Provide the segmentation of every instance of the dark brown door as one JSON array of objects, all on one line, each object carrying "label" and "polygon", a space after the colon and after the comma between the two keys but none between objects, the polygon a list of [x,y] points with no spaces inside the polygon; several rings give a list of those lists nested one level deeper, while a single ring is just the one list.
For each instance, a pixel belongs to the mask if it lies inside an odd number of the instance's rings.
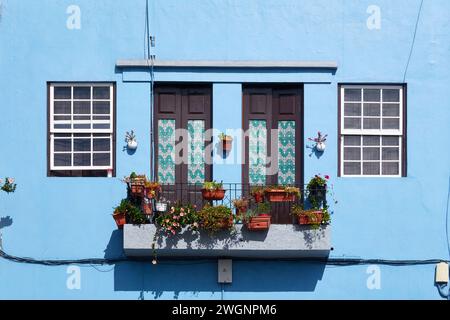
[{"label": "dark brown door", "polygon": [[[245,160],[243,166],[243,183],[251,185],[295,185],[300,187],[303,182],[303,113],[302,108],[303,90],[301,85],[278,85],[270,86],[255,85],[244,87],[243,102],[243,127],[246,133],[245,150]],[[275,224],[291,224],[294,220],[290,215],[290,203],[282,203],[280,204],[272,204],[272,219]]]},{"label": "dark brown door", "polygon": [[212,91],[210,85],[156,85],[155,90],[155,119],[154,123],[155,141],[155,164],[158,181],[166,186],[165,190],[172,190],[173,193],[169,200],[180,200],[196,203],[203,182],[211,180],[212,175],[210,154],[206,154],[207,146],[211,141],[206,138],[205,132],[211,128],[212,107]]}]

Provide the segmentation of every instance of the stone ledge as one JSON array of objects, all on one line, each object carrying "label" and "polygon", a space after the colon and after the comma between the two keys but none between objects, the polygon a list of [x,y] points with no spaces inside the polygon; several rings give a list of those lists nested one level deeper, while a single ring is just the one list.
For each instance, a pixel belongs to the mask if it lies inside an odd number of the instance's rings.
[{"label": "stone ledge", "polygon": [[[246,258],[270,259],[277,258],[327,258],[331,250],[331,226],[323,226],[317,230],[313,230],[309,227],[304,227],[296,225],[272,225],[267,232],[251,232],[241,225],[235,225],[235,231],[222,232],[212,236],[204,232],[192,232],[187,230],[173,237],[162,236],[156,241],[157,255],[161,257],[201,257]],[[124,225],[124,250],[126,255],[130,257],[153,257],[152,243],[156,230],[155,225]]]}]

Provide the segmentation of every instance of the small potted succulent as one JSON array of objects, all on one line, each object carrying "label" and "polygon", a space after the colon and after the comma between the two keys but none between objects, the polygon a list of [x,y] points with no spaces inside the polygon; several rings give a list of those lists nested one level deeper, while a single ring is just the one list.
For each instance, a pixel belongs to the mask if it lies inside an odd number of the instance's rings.
[{"label": "small potted succulent", "polygon": [[249,200],[246,198],[241,198],[233,200],[233,205],[236,210],[236,215],[238,218],[240,217],[247,212],[249,205]]},{"label": "small potted succulent", "polygon": [[260,231],[269,230],[271,223],[271,217],[270,213],[271,209],[270,203],[265,202],[258,204],[255,210],[248,210],[245,215],[243,220],[245,225],[248,230],[253,231]]},{"label": "small potted succulent", "polygon": [[272,187],[268,187],[266,190],[266,195],[269,201],[272,202],[294,202],[301,195],[300,190],[299,188],[290,186],[274,186]]},{"label": "small potted succulent", "polygon": [[16,189],[17,185],[15,184],[15,180],[14,178],[6,177],[4,181],[4,183],[2,179],[0,179],[1,190],[9,194],[10,193],[14,193]]},{"label": "small potted succulent", "polygon": [[231,151],[232,147],[232,144],[233,140],[232,136],[226,135],[225,133],[221,133],[219,136],[219,140],[220,140],[222,146],[222,150],[225,152],[227,152]]},{"label": "small potted succulent", "polygon": [[157,197],[158,195],[162,190],[160,183],[156,182],[145,181],[145,189],[146,197],[149,199],[153,199]]},{"label": "small potted succulent", "polygon": [[225,196],[225,191],[223,188],[223,184],[215,181],[211,181],[213,182],[205,182],[203,186],[202,193],[203,199],[208,201],[215,200],[223,200]]},{"label": "small potted succulent", "polygon": [[253,188],[252,186],[250,193],[253,197],[256,203],[259,203],[264,202],[266,188],[263,186],[254,186]]},{"label": "small potted succulent", "polygon": [[223,230],[230,230],[233,226],[233,215],[231,209],[225,206],[216,206],[206,205],[198,214],[200,224],[200,228],[209,232],[210,233],[214,233]]},{"label": "small potted succulent", "polygon": [[136,136],[133,130],[130,132],[126,132],[125,142],[127,143],[127,148],[130,150],[136,150],[138,146],[138,143],[136,139]]},{"label": "small potted succulent", "polygon": [[328,135],[323,135],[319,130],[318,135],[316,138],[310,138],[307,140],[314,142],[315,142],[315,144],[314,148],[319,152],[324,152],[326,148],[326,144],[325,143],[327,140]]},{"label": "small potted succulent", "polygon": [[307,225],[311,226],[316,229],[320,227],[320,225],[325,224],[330,222],[330,216],[327,208],[322,209],[318,209],[314,208],[313,209],[305,210],[302,206],[298,205],[294,205],[291,211],[292,215],[296,216],[298,220],[299,225]]}]

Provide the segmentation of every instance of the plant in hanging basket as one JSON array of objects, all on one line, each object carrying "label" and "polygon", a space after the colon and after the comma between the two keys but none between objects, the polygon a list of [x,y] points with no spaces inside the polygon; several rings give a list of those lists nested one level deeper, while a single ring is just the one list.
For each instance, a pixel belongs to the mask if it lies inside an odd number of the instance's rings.
[{"label": "plant in hanging basket", "polygon": [[148,216],[153,214],[152,204],[151,200],[147,199],[143,199],[142,202],[142,210],[144,214]]},{"label": "plant in hanging basket", "polygon": [[307,225],[311,226],[315,229],[319,228],[323,224],[329,223],[330,219],[330,216],[326,208],[321,210],[319,209],[313,209],[305,210],[302,206],[294,205],[292,208],[292,215],[296,216],[298,220],[299,225]]},{"label": "plant in hanging basket", "polygon": [[234,207],[236,210],[236,215],[238,219],[240,219],[244,213],[245,214],[247,212],[249,205],[249,200],[246,198],[242,198],[238,199],[234,199],[232,203]]},{"label": "plant in hanging basket", "polygon": [[231,151],[232,147],[232,144],[233,140],[232,136],[226,135],[225,133],[221,133],[219,136],[219,140],[221,141],[222,149],[224,152],[228,152]]},{"label": "plant in hanging basket", "polygon": [[4,183],[2,179],[0,179],[0,189],[5,192],[9,194],[10,193],[14,193],[16,189],[17,185],[15,184],[15,180],[14,178],[6,177],[4,181]]},{"label": "plant in hanging basket", "polygon": [[256,203],[260,203],[264,202],[265,195],[266,189],[264,186],[254,186],[253,188],[252,186],[250,193],[253,197]]},{"label": "plant in hanging basket", "polygon": [[270,204],[266,202],[258,204],[255,210],[248,210],[244,216],[244,224],[248,230],[253,231],[260,231],[269,230],[271,223],[271,217],[270,213],[271,209]]},{"label": "plant in hanging basket", "polygon": [[269,201],[272,202],[294,202],[301,195],[300,190],[299,188],[288,186],[273,186],[275,187],[270,187],[266,189],[266,195]]},{"label": "plant in hanging basket", "polygon": [[145,192],[148,199],[152,199],[157,198],[158,194],[162,191],[162,188],[160,184],[161,183],[155,182],[146,181],[145,184]]},{"label": "plant in hanging basket", "polygon": [[200,224],[200,228],[207,231],[212,234],[222,230],[230,230],[233,226],[233,217],[231,209],[225,206],[213,206],[207,205],[198,213]]},{"label": "plant in hanging basket", "polygon": [[218,183],[215,181],[211,181],[213,182],[205,182],[203,186],[202,193],[203,199],[208,201],[215,200],[223,200],[225,196],[225,190],[223,189],[223,185],[222,183]]}]

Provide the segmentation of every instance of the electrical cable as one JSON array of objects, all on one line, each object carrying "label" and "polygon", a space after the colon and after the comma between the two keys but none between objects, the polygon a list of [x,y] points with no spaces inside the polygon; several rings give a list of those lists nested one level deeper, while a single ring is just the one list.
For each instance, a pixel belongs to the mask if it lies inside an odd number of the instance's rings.
[{"label": "electrical cable", "polygon": [[418,26],[419,24],[422,11],[423,5],[424,0],[421,0],[416,21],[415,28],[413,36],[413,38],[409,54],[406,66],[403,77],[403,83],[405,83],[407,74],[412,56],[415,44],[417,34]]}]

